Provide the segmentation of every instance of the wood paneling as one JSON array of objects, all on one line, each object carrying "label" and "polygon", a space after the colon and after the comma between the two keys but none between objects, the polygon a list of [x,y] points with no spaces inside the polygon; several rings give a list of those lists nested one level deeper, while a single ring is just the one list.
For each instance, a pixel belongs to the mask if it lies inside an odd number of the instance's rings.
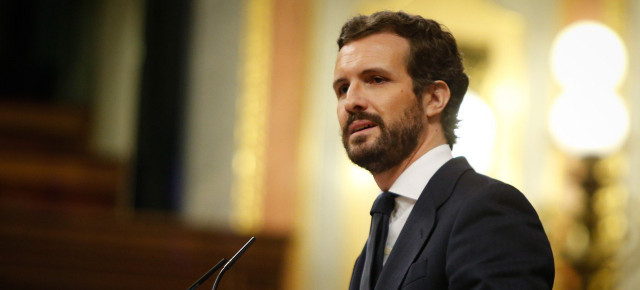
[{"label": "wood paneling", "polygon": [[[223,257],[229,259],[249,238],[227,233],[217,233],[187,228],[171,216],[153,214],[117,215],[111,212],[83,210],[79,209],[62,211],[43,208],[19,209],[3,208],[0,212],[0,289],[184,289],[188,287]],[[284,238],[258,236],[254,244],[236,264],[225,275],[218,289],[280,289],[283,264],[282,259],[287,242]],[[210,288],[215,276],[200,288]]]}]

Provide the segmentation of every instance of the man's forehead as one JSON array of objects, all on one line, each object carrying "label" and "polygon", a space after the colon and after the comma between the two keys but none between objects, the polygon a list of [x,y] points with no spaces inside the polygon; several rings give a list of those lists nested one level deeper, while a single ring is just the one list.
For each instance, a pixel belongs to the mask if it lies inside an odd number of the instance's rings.
[{"label": "man's forehead", "polygon": [[370,35],[350,42],[343,46],[340,50],[336,61],[334,73],[338,73],[342,70],[358,68],[364,69],[367,67],[375,67],[381,65],[392,65],[390,64],[404,65],[409,51],[409,41],[393,33],[385,32]]},{"label": "man's forehead", "polygon": [[368,52],[369,51],[373,52],[380,51],[396,52],[405,53],[409,46],[409,41],[406,39],[394,33],[388,32],[380,32],[363,37],[352,41],[346,44],[340,49],[339,54],[348,54],[360,51]]}]

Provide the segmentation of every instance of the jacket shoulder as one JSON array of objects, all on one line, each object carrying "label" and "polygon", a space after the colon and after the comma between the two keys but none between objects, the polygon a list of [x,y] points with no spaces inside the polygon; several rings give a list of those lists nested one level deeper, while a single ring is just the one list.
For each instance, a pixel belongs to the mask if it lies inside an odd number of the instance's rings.
[{"label": "jacket shoulder", "polygon": [[524,194],[511,185],[472,171],[467,171],[460,177],[452,195],[449,208],[452,220],[447,256],[447,272],[450,276],[453,288],[466,289],[475,289],[472,285],[483,285],[478,288],[502,289],[510,285],[515,289],[551,289],[554,277],[553,253],[543,227],[535,210]]}]

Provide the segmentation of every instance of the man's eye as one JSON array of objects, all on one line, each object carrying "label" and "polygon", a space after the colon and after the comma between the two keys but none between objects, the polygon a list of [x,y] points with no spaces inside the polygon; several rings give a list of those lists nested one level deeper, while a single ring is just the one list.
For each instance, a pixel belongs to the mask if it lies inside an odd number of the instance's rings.
[{"label": "man's eye", "polygon": [[372,78],[372,82],[375,83],[382,83],[384,82],[384,78],[377,76],[376,76]]},{"label": "man's eye", "polygon": [[342,85],[344,86],[339,87],[338,91],[340,95],[345,94],[348,92],[349,87],[346,85]]}]

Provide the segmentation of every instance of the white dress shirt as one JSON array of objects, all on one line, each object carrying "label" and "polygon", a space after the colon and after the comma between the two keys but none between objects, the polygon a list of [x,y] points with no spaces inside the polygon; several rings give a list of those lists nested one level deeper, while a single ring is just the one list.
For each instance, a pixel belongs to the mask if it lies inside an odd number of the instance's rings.
[{"label": "white dress shirt", "polygon": [[452,158],[452,154],[449,145],[445,144],[436,147],[429,151],[414,162],[400,175],[388,191],[399,195],[395,200],[395,208],[390,216],[389,223],[389,230],[385,246],[383,263],[385,263],[403,227],[417,200],[425,187],[431,178],[439,168]]}]

